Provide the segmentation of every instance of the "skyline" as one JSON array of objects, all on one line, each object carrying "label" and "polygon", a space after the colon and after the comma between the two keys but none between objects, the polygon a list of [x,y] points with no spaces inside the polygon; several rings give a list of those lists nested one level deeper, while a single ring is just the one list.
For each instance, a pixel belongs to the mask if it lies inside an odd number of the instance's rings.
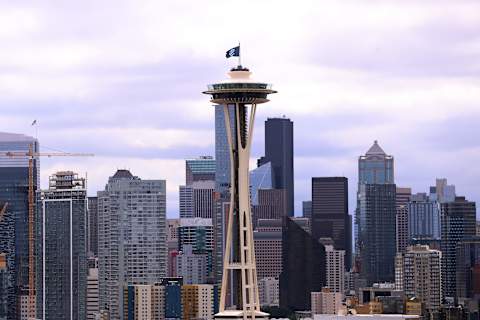
[{"label": "skyline", "polygon": [[[221,77],[236,61],[222,61],[224,51],[241,39],[243,63],[252,70],[256,79],[271,82],[280,91],[265,108],[259,109],[255,128],[251,164],[263,154],[263,123],[266,118],[285,115],[294,122],[296,215],[301,214],[301,201],[310,199],[311,176],[345,176],[349,178],[349,213],[353,215],[357,182],[357,160],[377,139],[386,153],[395,156],[395,181],[399,187],[412,187],[413,192],[427,192],[437,177],[444,177],[457,186],[457,193],[472,201],[480,200],[480,187],[477,182],[480,172],[475,160],[480,156],[480,144],[474,139],[480,135],[475,119],[480,116],[479,65],[474,59],[480,48],[477,32],[480,26],[480,4],[471,1],[439,2],[446,5],[440,8],[437,1],[413,2],[346,2],[341,5],[327,0],[323,7],[294,7],[276,4],[274,14],[266,18],[261,12],[271,9],[272,2],[257,4],[249,2],[234,10],[250,14],[251,19],[266,19],[259,30],[255,24],[230,25],[226,12],[230,5],[219,2],[206,9],[196,2],[176,4],[166,10],[160,3],[148,2],[141,7],[128,2],[113,6],[107,4],[66,4],[62,7],[0,4],[0,40],[7,45],[0,55],[0,100],[2,131],[36,135],[35,129],[29,126],[35,118],[38,122],[38,136],[42,150],[56,149],[74,152],[91,152],[97,155],[92,159],[41,159],[42,187],[46,187],[47,177],[64,168],[88,175],[89,196],[101,190],[117,168],[126,168],[143,179],[167,179],[167,212],[169,217],[178,216],[178,185],[183,184],[185,159],[214,154],[214,111],[201,94],[206,85]],[[180,39],[162,30],[179,28]],[[212,10],[209,20],[200,16],[204,10]],[[216,35],[215,44],[205,40],[211,33]]]}]

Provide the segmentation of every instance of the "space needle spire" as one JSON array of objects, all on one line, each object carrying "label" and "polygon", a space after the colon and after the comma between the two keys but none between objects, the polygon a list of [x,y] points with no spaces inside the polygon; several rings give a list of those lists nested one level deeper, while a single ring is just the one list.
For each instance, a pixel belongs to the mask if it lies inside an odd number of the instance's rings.
[{"label": "space needle spire", "polygon": [[[240,65],[228,71],[228,79],[208,86],[208,90],[202,93],[211,95],[211,102],[223,106],[226,130],[230,154],[231,179],[230,190],[230,204],[229,208],[221,290],[219,312],[214,319],[268,319],[268,314],[260,311],[259,297],[254,248],[249,185],[249,162],[255,116],[257,105],[268,102],[268,95],[275,93],[270,84],[254,81],[249,70]],[[235,304],[228,310],[225,305],[228,288],[235,298]],[[240,55],[240,46],[227,50],[226,58]],[[236,129],[232,135],[232,127]],[[230,123],[233,118],[234,123]]]}]

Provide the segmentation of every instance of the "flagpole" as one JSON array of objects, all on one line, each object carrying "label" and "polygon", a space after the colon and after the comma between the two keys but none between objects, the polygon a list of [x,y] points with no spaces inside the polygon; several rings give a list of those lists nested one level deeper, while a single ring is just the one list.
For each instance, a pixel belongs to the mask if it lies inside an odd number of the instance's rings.
[{"label": "flagpole", "polygon": [[241,65],[241,54],[240,41],[239,44],[239,50],[238,61],[240,67]]}]

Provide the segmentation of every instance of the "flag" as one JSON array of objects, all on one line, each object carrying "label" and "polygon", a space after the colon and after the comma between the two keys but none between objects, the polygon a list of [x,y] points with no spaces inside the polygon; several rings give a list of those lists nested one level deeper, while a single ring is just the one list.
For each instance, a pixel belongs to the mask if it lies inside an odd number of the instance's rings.
[{"label": "flag", "polygon": [[235,56],[240,56],[240,46],[239,46],[232,48],[226,52],[226,58],[229,58]]},{"label": "flag", "polygon": [[34,120],[31,125],[32,126],[36,125],[37,121],[38,120]]}]

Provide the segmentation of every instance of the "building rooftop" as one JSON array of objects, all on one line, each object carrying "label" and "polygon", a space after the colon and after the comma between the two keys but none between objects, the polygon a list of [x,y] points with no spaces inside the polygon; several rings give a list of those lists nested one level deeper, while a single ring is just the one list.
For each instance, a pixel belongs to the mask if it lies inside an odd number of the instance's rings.
[{"label": "building rooftop", "polygon": [[366,155],[386,155],[386,154],[382,148],[379,145],[377,140],[375,140],[374,143],[367,152]]},{"label": "building rooftop", "polygon": [[133,179],[134,177],[129,170],[125,169],[118,169],[114,175],[113,174],[112,178],[117,179]]},{"label": "building rooftop", "polygon": [[22,134],[10,133],[4,132],[0,132],[0,142],[22,141],[32,141],[36,140],[35,138]]}]

